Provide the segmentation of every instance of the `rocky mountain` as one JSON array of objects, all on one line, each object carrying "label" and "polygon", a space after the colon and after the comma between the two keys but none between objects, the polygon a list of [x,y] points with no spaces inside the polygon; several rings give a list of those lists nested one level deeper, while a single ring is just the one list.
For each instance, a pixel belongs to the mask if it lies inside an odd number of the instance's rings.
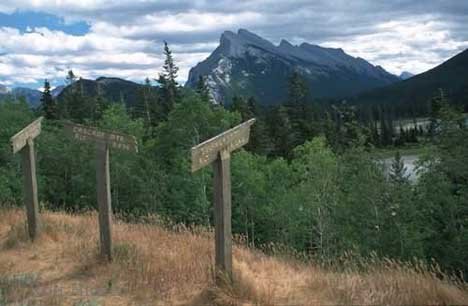
[{"label": "rocky mountain", "polygon": [[465,111],[468,111],[468,49],[467,49],[436,67],[425,72],[414,76],[412,78],[385,87],[372,90],[358,95],[355,99],[358,103],[378,104],[376,103],[391,105],[393,108],[401,111],[408,110],[414,113],[424,113],[428,111],[428,101],[442,89],[447,97],[454,103],[465,106]]},{"label": "rocky mountain", "polygon": [[332,98],[350,96],[374,88],[391,84],[397,82],[399,78],[385,71],[382,67],[373,65],[361,58],[355,58],[345,53],[342,49],[326,48],[306,43],[296,46],[283,39],[277,46],[257,35],[241,28],[237,33],[227,31],[223,33],[220,39],[220,44],[208,58],[191,69],[186,86],[195,88],[200,76],[205,77],[208,86],[216,102],[229,103],[234,95],[255,96],[262,104],[275,104],[284,101],[287,95],[287,80],[294,71],[298,71],[304,78],[310,88],[311,96],[316,97]]},{"label": "rocky mountain", "polygon": [[410,78],[414,76],[414,74],[411,74],[413,73],[407,71],[403,71],[399,76],[399,77],[401,80],[405,80]]}]

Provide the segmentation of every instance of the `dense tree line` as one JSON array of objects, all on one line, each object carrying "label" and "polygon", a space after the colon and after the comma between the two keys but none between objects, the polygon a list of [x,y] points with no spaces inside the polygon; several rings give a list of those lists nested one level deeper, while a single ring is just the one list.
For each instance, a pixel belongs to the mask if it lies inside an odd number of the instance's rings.
[{"label": "dense tree line", "polygon": [[[166,63],[157,81],[161,85],[154,91],[149,78],[141,92],[139,103],[132,108],[126,108],[124,103],[109,103],[100,95],[84,97],[78,86],[62,104],[53,103],[45,90],[42,106],[37,112],[30,110],[24,101],[7,101],[0,104],[0,203],[21,203],[22,193],[19,159],[10,153],[9,138],[40,113],[47,117],[42,134],[37,139],[38,174],[40,199],[46,208],[79,211],[96,207],[94,149],[91,145],[78,144],[64,136],[61,120],[71,120],[136,135],[140,149],[139,154],[111,151],[111,171],[113,206],[116,213],[129,218],[139,218],[154,213],[175,222],[208,225],[212,224],[212,170],[208,167],[194,174],[190,172],[190,147],[251,117],[258,119],[246,149],[232,155],[233,231],[244,235],[251,245],[263,246],[273,242],[299,251],[323,262],[332,262],[348,251],[360,257],[376,255],[405,260],[418,259],[431,261],[434,257],[445,270],[468,272],[468,213],[466,206],[468,199],[468,135],[463,116],[440,95],[434,99],[431,134],[432,149],[421,161],[424,170],[417,182],[410,182],[400,156],[396,156],[389,176],[368,149],[383,137],[383,130],[375,128],[377,121],[362,120],[363,111],[344,103],[332,107],[307,101],[307,93],[298,75],[291,76],[290,101],[272,109],[262,109],[254,100],[236,97],[229,108],[213,104],[202,78],[196,91],[181,88],[175,80],[177,70],[169,48],[165,45]],[[76,77],[70,72],[70,84],[76,83]],[[395,140],[393,129],[387,137]],[[389,115],[383,109],[380,119]]]},{"label": "dense tree line", "polygon": [[[249,151],[272,157],[278,157],[291,158],[294,148],[318,136],[325,135],[327,141],[335,152],[342,152],[348,149],[352,142],[357,141],[368,148],[402,147],[408,144],[416,144],[427,141],[431,132],[429,128],[417,123],[417,118],[405,118],[405,125],[393,109],[379,105],[371,107],[360,107],[350,104],[345,101],[321,101],[310,98],[307,85],[299,73],[293,73],[289,80],[289,92],[288,99],[278,106],[262,107],[252,97],[248,98],[235,96],[228,108],[241,114],[243,120],[253,117],[257,117],[257,123],[254,127],[254,141],[249,147]],[[434,108],[434,101],[428,101],[430,109]],[[439,95],[432,100],[440,99]]]}]

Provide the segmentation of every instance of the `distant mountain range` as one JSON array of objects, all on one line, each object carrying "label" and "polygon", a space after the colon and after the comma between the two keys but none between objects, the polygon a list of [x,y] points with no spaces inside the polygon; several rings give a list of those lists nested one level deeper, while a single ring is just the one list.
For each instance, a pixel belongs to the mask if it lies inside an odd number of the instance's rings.
[{"label": "distant mountain range", "polygon": [[372,90],[361,94],[354,98],[355,102],[371,104],[382,104],[391,105],[393,108],[403,110],[413,110],[419,113],[423,113],[428,111],[428,102],[430,98],[437,94],[440,88],[443,90],[446,96],[454,102],[465,106],[465,111],[468,111],[468,49],[467,49],[436,67],[423,73],[414,76],[408,79],[385,87]]},{"label": "distant mountain range", "polygon": [[[17,87],[10,89],[3,85],[0,85],[0,100],[7,97],[11,97],[15,99],[20,97],[24,97],[29,105],[34,108],[38,107],[40,104],[40,100],[42,96],[42,92],[38,90],[24,87]],[[60,93],[66,86],[58,86],[52,90],[51,93],[53,97],[57,97]]]},{"label": "distant mountain range", "polygon": [[[350,56],[340,49],[325,48],[305,43],[295,47],[284,39],[278,46],[246,30],[241,29],[236,33],[227,31],[222,34],[220,44],[208,58],[191,69],[186,87],[195,88],[200,76],[205,77],[214,99],[219,103],[229,103],[234,95],[253,96],[265,106],[284,102],[287,97],[288,79],[295,70],[304,77],[309,87],[312,97],[336,100],[343,98],[354,104],[389,105],[396,109],[418,113],[427,113],[428,100],[442,88],[448,97],[458,103],[466,105],[464,110],[468,111],[468,49],[429,71],[416,75],[404,71],[399,77],[386,72],[382,67],[372,65],[363,59]],[[80,79],[71,86],[59,86],[51,92],[60,101],[73,90],[79,90],[88,96],[95,96],[99,93],[109,100],[116,102],[123,101],[129,106],[134,105],[139,98],[139,91],[143,85],[118,78],[101,77],[95,80]],[[40,104],[41,91],[27,88],[8,88],[0,84],[0,98],[7,96],[25,96],[31,106],[36,107]]]},{"label": "distant mountain range", "polygon": [[295,46],[284,40],[277,46],[259,36],[241,28],[237,33],[226,31],[221,35],[220,44],[208,58],[191,69],[186,86],[194,89],[201,75],[207,80],[207,84],[214,98],[218,102],[229,103],[234,95],[254,96],[263,104],[277,104],[283,102],[287,96],[288,79],[294,71],[299,72],[307,82],[312,97],[333,98],[351,96],[367,90],[391,84],[400,81],[398,77],[389,73],[379,66],[375,66],[363,59],[350,56],[341,49],[325,48],[315,45],[304,43],[299,46]]},{"label": "distant mountain range", "polygon": [[[134,105],[139,97],[139,91],[144,85],[118,78],[106,77],[101,77],[95,80],[79,79],[70,86],[58,86],[51,91],[52,96],[56,98],[60,102],[70,93],[75,90],[80,91],[86,96],[95,96],[99,93],[108,100],[112,102],[123,102],[129,106]],[[4,86],[0,85],[0,99],[7,97],[15,98],[24,97],[30,106],[34,108],[39,106],[42,95],[41,91],[33,89],[20,87],[10,89]]]}]

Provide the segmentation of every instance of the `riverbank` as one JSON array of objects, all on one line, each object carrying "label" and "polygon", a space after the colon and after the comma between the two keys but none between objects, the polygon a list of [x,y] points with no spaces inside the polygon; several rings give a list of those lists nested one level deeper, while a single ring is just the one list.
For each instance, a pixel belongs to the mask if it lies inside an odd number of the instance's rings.
[{"label": "riverbank", "polygon": [[399,152],[401,156],[422,156],[426,154],[430,154],[431,150],[435,149],[433,145],[426,143],[421,144],[406,145],[399,147],[373,148],[370,152],[373,157],[380,160],[391,158],[395,157],[396,152]]}]

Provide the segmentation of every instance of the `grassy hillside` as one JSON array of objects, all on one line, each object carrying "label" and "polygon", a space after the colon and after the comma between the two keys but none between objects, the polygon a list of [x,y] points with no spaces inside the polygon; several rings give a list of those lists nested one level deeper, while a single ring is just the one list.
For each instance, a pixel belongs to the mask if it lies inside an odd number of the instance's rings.
[{"label": "grassy hillside", "polygon": [[29,243],[26,236],[23,211],[16,209],[0,209],[0,305],[102,305],[277,305],[358,304],[362,305],[389,304],[395,305],[468,304],[468,286],[463,283],[435,278],[436,271],[430,272],[425,268],[405,265],[392,262],[369,262],[361,272],[351,266],[344,269],[321,268],[311,263],[302,263],[283,257],[271,257],[238,244],[234,251],[234,266],[236,278],[233,285],[215,286],[213,279],[213,246],[212,232],[204,229],[189,229],[175,225],[172,229],[163,228],[155,217],[149,217],[147,224],[129,224],[120,222],[114,226],[114,261],[108,264],[99,260],[97,256],[98,249],[97,217],[95,213],[80,215],[47,212],[43,214],[44,231],[40,240],[33,244]]}]

